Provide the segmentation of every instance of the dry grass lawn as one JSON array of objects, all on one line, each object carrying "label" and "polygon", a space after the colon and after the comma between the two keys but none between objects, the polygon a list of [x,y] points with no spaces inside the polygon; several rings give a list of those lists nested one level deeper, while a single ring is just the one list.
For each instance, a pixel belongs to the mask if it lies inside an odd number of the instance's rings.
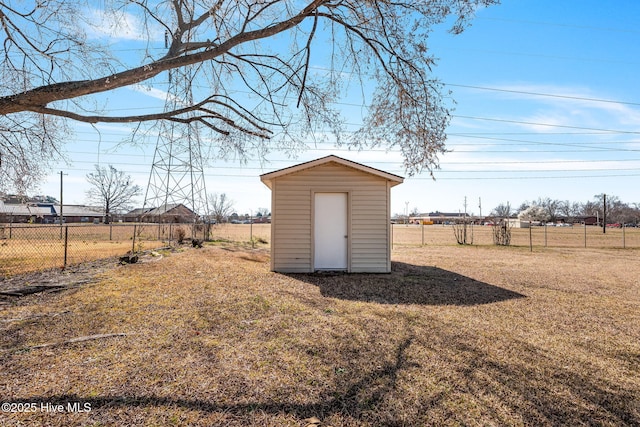
[{"label": "dry grass lawn", "polygon": [[[0,412],[0,425],[69,426],[151,425],[306,426],[308,417],[317,417],[322,426],[520,425],[640,425],[640,250],[588,249],[542,249],[459,246],[395,247],[393,273],[386,275],[288,275],[269,272],[268,250],[245,247],[207,245],[203,250],[188,249],[102,272],[92,283],[67,291],[0,300],[0,402],[38,404],[38,411],[27,413]],[[89,413],[53,413],[40,409],[40,404],[65,405],[69,402],[91,405]],[[127,334],[74,342],[67,340],[99,334]]]}]

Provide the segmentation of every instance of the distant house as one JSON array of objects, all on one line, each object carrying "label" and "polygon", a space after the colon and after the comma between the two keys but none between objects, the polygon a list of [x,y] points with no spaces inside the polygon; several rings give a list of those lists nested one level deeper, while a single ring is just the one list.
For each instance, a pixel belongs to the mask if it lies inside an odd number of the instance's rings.
[{"label": "distant house", "polygon": [[260,180],[272,190],[271,215],[271,270],[281,272],[310,272],[328,270],[355,272],[374,272],[385,273],[391,271],[390,250],[390,188],[403,182],[402,177],[335,156],[329,156],[261,175]]},{"label": "distant house", "polygon": [[123,217],[125,222],[141,222],[164,223],[194,223],[198,218],[197,214],[183,204],[168,204],[160,207],[152,208],[141,208],[135,209],[127,213]]},{"label": "distant house", "polygon": [[461,212],[455,213],[448,213],[436,211],[436,212],[425,213],[421,213],[414,215],[409,216],[409,223],[422,223],[420,222],[435,224],[443,224],[454,223],[462,220],[466,218],[472,218],[467,214]]},{"label": "distant house", "polygon": [[586,225],[600,225],[599,217],[595,216],[580,216],[575,218],[575,221],[578,222],[582,223]]},{"label": "distant house", "polygon": [[[63,205],[61,210],[60,205],[50,205],[53,213],[53,215],[47,219],[54,223],[57,218],[59,222],[59,219],[61,212],[66,223],[90,223],[103,221],[104,211],[103,207],[79,205]],[[47,204],[38,204],[44,206]]]},{"label": "distant house", "polygon": [[146,213],[153,209],[154,208],[136,208],[122,215],[122,218],[124,222],[140,222],[144,215]]},{"label": "distant house", "polygon": [[[540,224],[540,221],[533,221],[516,218],[507,218],[506,220],[509,226],[513,228],[531,228],[532,226],[536,226]],[[499,224],[499,220],[496,220],[495,224]]]},{"label": "distant house", "polygon": [[[51,224],[60,222],[60,206],[52,203],[25,203],[17,204],[7,203],[0,201],[0,222]],[[102,209],[98,207],[85,206],[81,205],[62,205],[63,222],[69,223],[92,222],[96,219],[100,221],[103,216]]]},{"label": "distant house", "polygon": [[6,203],[0,200],[0,223],[44,223],[46,218],[51,215],[51,209],[40,207],[32,203],[27,204],[23,203],[18,204],[10,203]]}]

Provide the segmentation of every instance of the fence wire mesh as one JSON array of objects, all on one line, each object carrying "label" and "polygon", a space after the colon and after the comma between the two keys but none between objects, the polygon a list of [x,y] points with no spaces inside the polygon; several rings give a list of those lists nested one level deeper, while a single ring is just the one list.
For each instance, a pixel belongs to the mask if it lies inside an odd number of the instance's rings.
[{"label": "fence wire mesh", "polygon": [[204,224],[145,223],[127,224],[114,223],[109,225],[97,224],[36,225],[14,224],[0,224],[0,278],[23,273],[54,268],[61,268],[89,261],[134,253],[182,243],[189,244],[193,238],[204,241],[229,241],[255,245],[268,243],[270,236],[270,224],[224,224],[220,225]]},{"label": "fence wire mesh", "polygon": [[[617,228],[608,227],[604,233],[602,227],[578,225],[557,227],[549,226],[534,226],[530,228],[511,228],[510,246],[516,247],[551,248],[602,248],[606,249],[631,248],[640,248],[640,228],[633,227]],[[453,245],[457,243],[453,225],[394,224],[392,228],[393,241],[394,245]],[[493,226],[470,225],[467,231],[470,240],[473,245],[493,245]]]},{"label": "fence wire mesh", "polygon": [[[190,244],[192,239],[214,242],[231,242],[254,246],[269,247],[271,238],[271,224],[135,224],[85,225],[32,225],[0,224],[0,278],[22,273],[53,268],[60,268],[89,261],[145,251],[182,243]],[[608,228],[604,234],[601,227],[575,225],[570,227],[534,227],[530,229],[511,228],[511,247],[552,248],[603,248],[607,249],[640,248],[640,228]],[[396,224],[391,227],[392,244],[396,247],[407,246],[419,246],[456,245],[456,237],[452,225],[411,225]],[[480,246],[494,244],[492,226],[473,226],[469,243]]]},{"label": "fence wire mesh", "polygon": [[[51,268],[60,268],[89,261],[127,254],[165,246],[175,239],[174,235],[179,227],[175,225],[154,224],[66,225],[24,225],[6,224],[0,226],[0,278],[12,275]],[[191,226],[183,226],[189,235],[197,231]]]}]

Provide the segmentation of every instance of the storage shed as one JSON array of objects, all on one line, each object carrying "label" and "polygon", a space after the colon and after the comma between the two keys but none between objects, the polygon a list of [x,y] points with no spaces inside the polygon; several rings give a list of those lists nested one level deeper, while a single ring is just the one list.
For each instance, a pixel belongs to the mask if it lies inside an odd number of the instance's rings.
[{"label": "storage shed", "polygon": [[404,181],[402,177],[332,155],[262,175],[260,180],[272,190],[271,223],[271,270],[279,272],[312,272],[325,270],[334,271],[386,273],[391,271],[390,250],[390,188]]}]

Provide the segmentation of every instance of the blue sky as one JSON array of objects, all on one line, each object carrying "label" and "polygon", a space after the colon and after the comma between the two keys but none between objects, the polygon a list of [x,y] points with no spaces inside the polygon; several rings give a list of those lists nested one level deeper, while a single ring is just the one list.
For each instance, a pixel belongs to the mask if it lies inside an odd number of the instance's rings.
[{"label": "blue sky", "polygon": [[[434,72],[446,85],[456,103],[448,133],[447,154],[441,157],[441,169],[435,171],[435,181],[427,174],[409,178],[392,190],[392,214],[415,209],[422,211],[462,211],[466,196],[468,213],[480,214],[479,200],[486,215],[498,204],[509,202],[513,206],[541,197],[584,202],[601,193],[616,195],[626,202],[640,202],[640,88],[637,81],[640,68],[640,34],[636,20],[640,13],[640,1],[630,0],[605,2],[590,0],[504,0],[501,5],[479,11],[471,26],[459,36],[450,35],[443,26],[434,32],[429,41],[430,50],[439,60]],[[60,196],[60,170],[64,171],[64,203],[85,203],[88,186],[84,176],[92,170],[94,164],[111,165],[130,174],[140,186],[147,187],[155,143],[151,142],[135,147],[118,145],[129,131],[127,126],[98,125],[96,129],[79,124],[67,147],[70,163],[57,165],[38,193]],[[278,152],[269,153],[266,163],[215,160],[205,171],[207,192],[226,193],[235,203],[236,210],[241,213],[270,205],[270,190],[260,182],[258,175],[301,162],[332,154],[404,176],[400,154],[382,149],[363,152],[346,151],[326,143],[292,158]],[[108,96],[115,105],[135,105],[141,108],[162,105],[162,92],[128,87]],[[347,122],[360,122],[359,109],[346,108],[353,101],[347,97],[344,101]],[[122,50],[135,41],[122,39],[113,45]],[[313,67],[321,71],[325,64],[314,63]]]}]

